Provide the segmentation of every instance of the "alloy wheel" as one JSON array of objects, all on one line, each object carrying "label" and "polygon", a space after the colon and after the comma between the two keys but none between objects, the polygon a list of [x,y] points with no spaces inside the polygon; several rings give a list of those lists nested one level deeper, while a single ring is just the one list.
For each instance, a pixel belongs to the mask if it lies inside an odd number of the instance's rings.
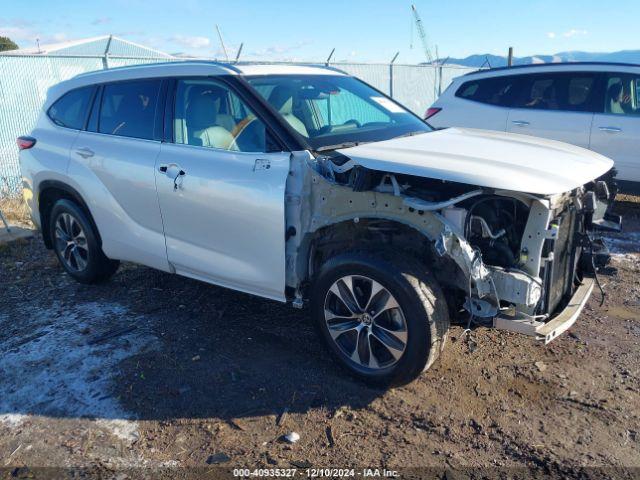
[{"label": "alloy wheel", "polygon": [[340,278],[334,282],[326,295],[324,305],[324,317],[329,334],[344,355],[361,366],[371,369],[380,369],[390,367],[399,361],[406,348],[408,337],[407,322],[400,306],[391,293],[382,285],[369,277],[358,275],[348,275]]},{"label": "alloy wheel", "polygon": [[62,213],[56,218],[55,229],[55,240],[56,248],[60,256],[66,267],[75,272],[81,272],[87,267],[88,263],[89,254],[87,241],[85,233],[79,221],[69,213]]}]

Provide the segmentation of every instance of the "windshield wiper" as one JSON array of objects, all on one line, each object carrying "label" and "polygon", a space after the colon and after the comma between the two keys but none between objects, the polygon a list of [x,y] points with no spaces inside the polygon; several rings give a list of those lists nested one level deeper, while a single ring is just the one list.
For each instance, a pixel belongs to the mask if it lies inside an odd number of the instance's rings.
[{"label": "windshield wiper", "polygon": [[345,142],[340,144],[321,146],[315,149],[315,151],[319,152],[331,150],[334,150],[342,148],[347,148],[354,147],[360,145],[364,143],[370,143],[368,142]]}]

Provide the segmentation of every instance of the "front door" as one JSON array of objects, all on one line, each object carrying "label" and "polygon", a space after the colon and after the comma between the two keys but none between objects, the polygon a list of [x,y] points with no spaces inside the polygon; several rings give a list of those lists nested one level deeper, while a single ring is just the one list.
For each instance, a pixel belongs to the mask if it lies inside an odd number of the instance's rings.
[{"label": "front door", "polygon": [[285,184],[289,170],[290,153],[274,150],[264,124],[226,84],[209,78],[177,80],[173,121],[174,143],[163,143],[156,165],[156,181],[165,234],[168,259],[177,273],[264,297],[285,300]]},{"label": "front door", "polygon": [[622,180],[640,182],[640,74],[610,73],[606,75],[604,107],[595,115],[591,135],[591,149],[612,159],[618,172],[617,179]]}]

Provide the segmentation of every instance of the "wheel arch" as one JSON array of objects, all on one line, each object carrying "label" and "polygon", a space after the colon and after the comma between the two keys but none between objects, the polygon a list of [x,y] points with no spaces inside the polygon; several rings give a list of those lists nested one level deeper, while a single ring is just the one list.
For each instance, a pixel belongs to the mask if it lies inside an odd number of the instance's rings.
[{"label": "wheel arch", "polygon": [[449,279],[456,278],[458,283],[466,281],[463,272],[451,256],[439,256],[435,248],[435,240],[425,231],[418,228],[414,223],[383,215],[370,215],[363,217],[355,217],[347,219],[340,219],[307,233],[301,243],[298,251],[300,276],[307,284],[311,283],[323,263],[333,256],[345,250],[359,249],[364,250],[377,250],[381,249],[401,251],[407,258],[413,258],[436,272],[441,271]]},{"label": "wheel arch", "polygon": [[75,202],[86,213],[90,223],[96,235],[99,245],[102,246],[101,236],[90,210],[87,204],[80,193],[75,189],[66,183],[56,180],[46,180],[40,183],[38,191],[38,209],[40,217],[41,227],[44,243],[48,249],[54,248],[50,232],[50,218],[51,210],[56,202],[61,199],[67,199]]}]

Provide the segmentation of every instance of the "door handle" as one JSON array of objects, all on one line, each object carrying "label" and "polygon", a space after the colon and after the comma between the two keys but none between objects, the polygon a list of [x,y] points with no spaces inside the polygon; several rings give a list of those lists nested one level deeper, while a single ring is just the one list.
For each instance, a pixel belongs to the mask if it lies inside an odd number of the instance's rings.
[{"label": "door handle", "polygon": [[76,149],[75,153],[83,158],[89,158],[94,156],[96,154],[92,150],[86,147]]},{"label": "door handle", "polygon": [[158,167],[159,172],[163,173],[165,175],[170,178],[173,182],[174,191],[178,189],[180,186],[178,179],[186,175],[186,173],[180,166],[176,164],[172,164],[168,165],[164,164]]},{"label": "door handle", "polygon": [[513,120],[512,123],[517,126],[526,126],[530,125],[530,122],[526,121],[518,120]]},{"label": "door handle", "polygon": [[610,133],[618,133],[622,131],[622,129],[617,127],[603,126],[599,127],[599,130],[604,131]]}]

